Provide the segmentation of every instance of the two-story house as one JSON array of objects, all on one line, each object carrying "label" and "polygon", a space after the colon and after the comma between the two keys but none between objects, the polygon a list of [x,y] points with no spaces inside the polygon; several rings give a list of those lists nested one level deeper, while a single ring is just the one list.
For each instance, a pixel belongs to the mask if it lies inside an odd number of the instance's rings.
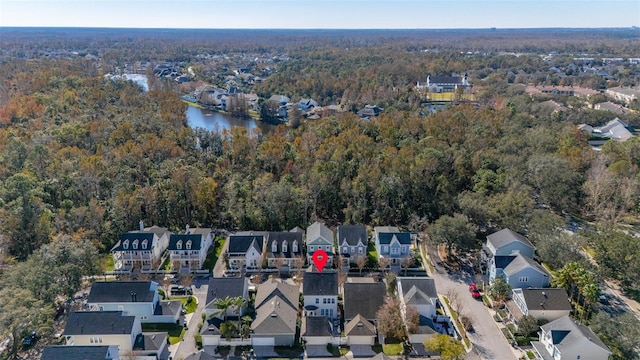
[{"label": "two-story house", "polygon": [[366,228],[364,225],[339,225],[336,232],[337,236],[338,252],[341,257],[342,266],[347,266],[350,264],[357,264],[359,258],[363,259],[367,259],[367,254],[368,236]]},{"label": "two-story house", "polygon": [[[241,298],[249,301],[248,290],[248,281],[246,277],[240,277],[218,278],[213,277],[209,279],[207,295],[205,305],[205,311],[207,319],[215,316],[221,319],[225,317],[225,316],[217,311],[218,309],[215,304],[217,300],[228,298]],[[227,317],[238,316],[238,309],[232,308],[228,308],[226,315]],[[244,314],[242,311],[240,315]]]},{"label": "two-story house", "polygon": [[136,358],[143,358],[153,357],[164,360],[169,359],[169,352],[167,344],[167,332],[142,333],[139,317],[123,315],[121,311],[98,311],[96,312],[70,312],[63,334],[68,346],[117,346],[120,357],[129,356]]},{"label": "two-story house", "polygon": [[242,269],[246,266],[247,269],[256,269],[262,267],[263,258],[264,236],[263,234],[246,233],[239,233],[241,234],[230,235],[227,242],[228,246],[229,267],[232,269]]},{"label": "two-story house", "polygon": [[270,232],[267,236],[266,255],[268,267],[273,268],[279,268],[288,267],[289,270],[297,268],[298,266],[302,267],[304,264],[304,259],[302,256],[303,234],[297,231],[295,232]]},{"label": "two-story house", "polygon": [[166,250],[168,245],[169,233],[167,229],[155,226],[148,228],[144,228],[144,224],[140,220],[140,230],[124,233],[111,250],[114,260],[116,270],[124,270],[128,271],[137,270],[150,270],[160,265],[162,253]]},{"label": "two-story house", "polygon": [[256,317],[251,326],[252,331],[251,339],[253,347],[260,346],[291,346],[294,344],[297,324],[297,318],[299,298],[299,287],[282,281],[277,279],[270,279],[258,286],[255,299]]},{"label": "two-story house", "polygon": [[90,311],[122,311],[124,315],[131,316],[135,316],[143,323],[179,323],[181,316],[181,310],[182,306],[180,301],[160,301],[158,293],[158,283],[151,281],[113,281],[109,282],[97,282],[93,283],[87,300],[87,304]]},{"label": "two-story house", "polygon": [[349,282],[343,283],[343,300],[344,318],[345,322],[349,322],[358,315],[360,315],[372,323],[377,324],[377,312],[384,303],[384,299],[386,292],[386,285],[382,282]]},{"label": "two-story house", "polygon": [[419,318],[418,329],[414,332],[409,334],[409,341],[413,344],[421,344],[429,338],[437,333],[435,323],[438,297],[434,279],[429,277],[397,277],[398,298],[400,299],[400,304],[402,316],[406,319],[406,315],[407,307],[412,307],[419,313]]},{"label": "two-story house", "polygon": [[210,229],[204,228],[197,228],[191,229],[187,225],[185,234],[171,234],[169,239],[168,248],[170,259],[173,269],[182,272],[190,272],[201,269],[206,258],[207,252],[212,243],[213,237]]},{"label": "two-story house", "polygon": [[326,316],[331,319],[339,318],[338,309],[338,275],[335,271],[326,269],[320,273],[313,271],[311,266],[309,270],[304,273],[303,286],[304,312],[306,316]]},{"label": "two-story house", "polygon": [[333,264],[334,233],[323,224],[317,221],[307,228],[306,234],[307,262],[311,265],[313,253],[317,250],[323,250],[327,253],[328,259],[324,267],[331,267]]},{"label": "two-story house", "polygon": [[557,360],[607,360],[612,353],[609,349],[591,329],[584,325],[579,323],[567,316],[564,316],[540,327],[539,341],[531,341],[536,359],[541,360],[546,360],[550,359]]},{"label": "two-story house", "polygon": [[572,309],[566,290],[562,288],[517,288],[512,290],[511,300],[506,303],[510,318],[517,323],[522,317],[528,315],[532,316],[537,320],[552,321],[560,318],[564,316],[569,316]]},{"label": "two-story house", "polygon": [[412,242],[410,232],[400,232],[398,227],[386,226],[384,227],[375,227],[374,232],[375,244],[378,252],[379,260],[382,266],[386,265],[390,266],[392,270],[399,270],[402,265],[403,259],[409,259],[412,255],[410,249]]},{"label": "two-story house", "polygon": [[46,346],[39,360],[71,360],[75,359],[90,360],[118,360],[120,359],[117,346],[72,346],[57,345],[53,346]]},{"label": "two-story house", "polygon": [[484,259],[488,265],[489,279],[492,283],[497,276],[502,276],[512,288],[545,287],[549,287],[550,275],[546,269],[536,262],[533,258],[535,254],[535,247],[531,244],[527,238],[508,229],[504,229],[487,236],[487,241],[483,249],[484,255]]}]

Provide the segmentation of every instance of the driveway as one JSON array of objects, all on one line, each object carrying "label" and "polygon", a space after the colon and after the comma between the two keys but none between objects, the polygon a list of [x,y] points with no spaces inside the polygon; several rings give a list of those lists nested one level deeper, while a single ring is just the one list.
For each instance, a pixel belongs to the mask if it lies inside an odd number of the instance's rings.
[{"label": "driveway", "polygon": [[198,325],[201,320],[201,315],[204,311],[208,287],[208,281],[204,278],[194,278],[193,285],[193,295],[198,299],[198,305],[195,312],[193,314],[189,314],[188,329],[185,334],[182,341],[179,344],[176,351],[172,355],[174,359],[186,358],[189,355],[198,351],[196,346],[194,337],[198,330]]},{"label": "driveway", "polygon": [[481,300],[477,300],[472,297],[468,290],[468,284],[476,281],[473,271],[470,267],[463,267],[458,271],[447,270],[439,260],[439,256],[430,249],[430,253],[435,255],[430,256],[431,262],[435,268],[435,272],[429,275],[434,279],[438,293],[446,295],[449,293],[457,293],[460,303],[460,309],[462,313],[466,314],[471,318],[475,333],[467,334],[473,346],[474,350],[469,357],[474,359],[476,354],[482,359],[516,359],[519,357],[513,349],[495,323],[487,308]]}]

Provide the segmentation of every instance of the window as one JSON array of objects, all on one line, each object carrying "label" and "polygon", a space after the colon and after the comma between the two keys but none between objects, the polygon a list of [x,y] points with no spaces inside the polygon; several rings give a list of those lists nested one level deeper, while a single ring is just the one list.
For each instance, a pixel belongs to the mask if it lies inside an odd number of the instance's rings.
[{"label": "window", "polygon": [[391,250],[391,254],[399,254],[400,251],[399,250],[401,249],[397,248],[392,248]]},{"label": "window", "polygon": [[325,298],[323,298],[323,304],[326,304],[327,303],[327,299]]},{"label": "window", "polygon": [[145,239],[142,243],[142,249],[147,249],[148,244],[148,240]]},{"label": "window", "polygon": [[286,241],[284,241],[282,245],[282,252],[287,252],[288,250],[288,245]]},{"label": "window", "polygon": [[521,282],[526,282],[528,281],[528,277],[524,276],[522,277],[520,277],[519,280]]},{"label": "window", "polygon": [[132,244],[133,249],[137,249],[138,247],[138,240],[134,240]]},{"label": "window", "polygon": [[186,244],[186,249],[189,250],[191,249],[192,244],[191,240],[188,240]]},{"label": "window", "polygon": [[344,246],[346,247],[343,247],[343,253],[348,253],[348,247]]},{"label": "window", "polygon": [[125,240],[122,245],[123,247],[123,249],[128,249],[129,245],[129,240]]},{"label": "window", "polygon": [[325,246],[325,251],[328,251],[326,252],[330,251],[330,246]]},{"label": "window", "polygon": [[182,240],[179,240],[176,244],[176,248],[179,250],[183,249],[182,248]]},{"label": "window", "polygon": [[359,247],[358,249],[358,253],[362,254],[364,251],[363,247]]},{"label": "window", "polygon": [[315,300],[316,305],[317,304],[319,304],[319,300],[317,297]]},{"label": "window", "polygon": [[407,247],[406,246],[402,246],[402,252],[405,253],[407,252]]},{"label": "window", "polygon": [[293,252],[295,252],[293,253],[298,252],[298,245],[297,241],[294,241],[292,246],[293,248]]},{"label": "window", "polygon": [[389,246],[385,245],[383,247],[383,252],[387,253],[389,250],[388,251],[388,247]]},{"label": "window", "polygon": [[355,247],[352,246],[351,249],[351,253],[355,253]]},{"label": "window", "polygon": [[276,253],[277,251],[277,243],[278,242],[274,241],[272,243],[271,251],[272,253]]}]

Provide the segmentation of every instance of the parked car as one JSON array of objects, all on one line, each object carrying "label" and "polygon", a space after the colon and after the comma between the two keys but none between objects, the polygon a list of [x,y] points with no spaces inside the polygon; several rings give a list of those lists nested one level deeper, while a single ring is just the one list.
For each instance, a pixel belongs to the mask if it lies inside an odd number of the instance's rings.
[{"label": "parked car", "polygon": [[179,286],[175,286],[171,288],[171,295],[192,295],[192,291],[190,287]]},{"label": "parked car", "polygon": [[469,286],[469,290],[473,298],[480,299],[482,296],[475,283],[471,283]]},{"label": "parked car", "polygon": [[32,330],[22,341],[22,346],[24,347],[28,347],[34,344],[37,340],[37,330]]}]

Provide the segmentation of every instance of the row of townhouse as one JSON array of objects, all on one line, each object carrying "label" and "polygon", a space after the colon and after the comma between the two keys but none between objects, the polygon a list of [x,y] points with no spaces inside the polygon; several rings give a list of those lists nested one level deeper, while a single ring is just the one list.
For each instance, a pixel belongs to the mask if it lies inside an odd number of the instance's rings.
[{"label": "row of townhouse", "polygon": [[65,345],[45,347],[41,360],[81,359],[115,360],[122,359],[147,360],[169,360],[168,337],[167,332],[142,332],[142,323],[183,323],[181,312],[182,306],[180,301],[163,301],[159,299],[157,283],[150,281],[116,281],[112,282],[97,282],[93,284],[87,299],[88,311],[70,313],[63,334]]},{"label": "row of townhouse", "polygon": [[[287,232],[240,232],[229,236],[227,251],[230,269],[256,269],[266,263],[268,267],[277,268],[284,266],[291,268],[302,267],[305,263],[310,263],[315,251],[322,250],[326,252],[328,257],[325,267],[329,268],[334,266],[336,247],[341,260],[341,266],[346,266],[357,263],[359,258],[366,259],[368,255],[367,248],[370,240],[365,225],[341,225],[337,227],[335,236],[333,231],[320,222],[315,222],[306,229],[306,235],[299,227]],[[387,226],[385,227],[375,227],[372,240],[376,247],[379,261],[394,269],[400,269],[404,259],[411,258],[412,239],[410,232],[402,232],[396,227]]]},{"label": "row of townhouse", "polygon": [[157,269],[160,264],[163,253],[168,250],[171,264],[173,269],[180,272],[192,272],[199,269],[203,266],[207,253],[213,241],[213,235],[211,229],[205,228],[196,228],[192,229],[187,225],[184,234],[173,234],[166,228],[155,226],[145,228],[141,220],[139,230],[129,232],[122,234],[119,240],[111,250],[114,258],[115,269],[124,271]]}]

